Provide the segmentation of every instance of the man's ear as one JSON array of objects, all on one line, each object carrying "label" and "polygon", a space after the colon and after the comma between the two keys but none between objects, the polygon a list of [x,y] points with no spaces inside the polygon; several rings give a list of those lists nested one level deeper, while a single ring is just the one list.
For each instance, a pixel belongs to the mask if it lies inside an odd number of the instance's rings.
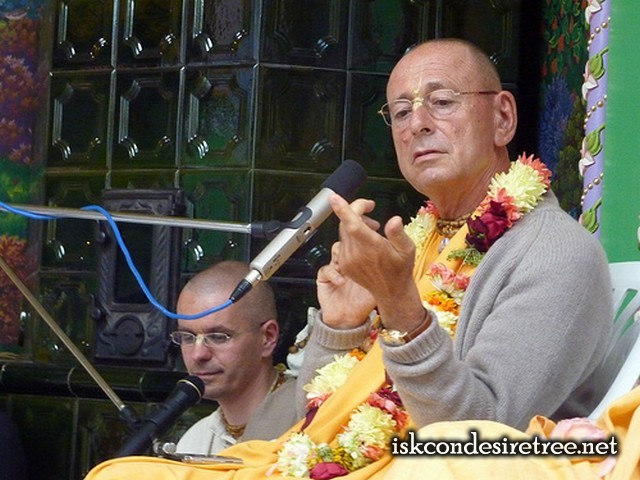
[{"label": "man's ear", "polygon": [[496,95],[495,126],[495,138],[494,136],[495,145],[502,147],[508,145],[515,136],[517,125],[517,108],[514,96],[509,91],[503,90]]},{"label": "man's ear", "polygon": [[263,356],[268,357],[272,356],[275,349],[278,343],[279,337],[279,325],[275,319],[270,319],[263,323],[261,327],[262,332],[263,336]]}]

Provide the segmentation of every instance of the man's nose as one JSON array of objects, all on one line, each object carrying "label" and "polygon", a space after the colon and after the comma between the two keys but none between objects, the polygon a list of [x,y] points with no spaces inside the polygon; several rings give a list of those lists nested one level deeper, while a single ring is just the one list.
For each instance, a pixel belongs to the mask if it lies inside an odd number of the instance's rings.
[{"label": "man's nose", "polygon": [[409,127],[414,134],[424,131],[430,132],[434,130],[434,119],[422,100],[418,101],[414,101],[412,107],[413,110],[411,115]]},{"label": "man's nose", "polygon": [[190,353],[191,357],[198,360],[207,359],[211,358],[212,354],[212,350],[204,343],[204,339],[201,337],[196,340],[191,348],[191,352]]}]

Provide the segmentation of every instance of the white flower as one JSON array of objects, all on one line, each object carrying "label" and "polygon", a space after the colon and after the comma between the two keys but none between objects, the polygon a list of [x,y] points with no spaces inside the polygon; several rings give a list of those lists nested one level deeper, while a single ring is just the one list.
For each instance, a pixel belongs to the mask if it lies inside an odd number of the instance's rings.
[{"label": "white flower", "polygon": [[514,162],[508,172],[497,174],[493,179],[489,188],[489,195],[495,198],[502,187],[514,200],[514,205],[523,213],[527,213],[535,207],[539,199],[547,189],[544,183],[540,181],[540,177],[537,171],[533,168],[520,162]]},{"label": "white flower", "polygon": [[436,313],[438,323],[449,335],[453,335],[458,319],[456,315],[450,312],[437,310],[433,310],[433,308],[427,305],[427,308],[429,308]]},{"label": "white flower", "polygon": [[359,362],[357,358],[348,354],[340,356],[334,356],[334,361],[317,370],[318,375],[315,376],[310,383],[306,384],[303,388],[308,393],[306,398],[311,399],[332,393],[342,386],[353,369]]},{"label": "white flower", "polygon": [[368,447],[376,447],[380,449],[385,449],[395,431],[395,421],[390,414],[378,408],[367,404],[364,404],[359,406],[352,415],[344,433],[339,434],[337,437],[338,444],[343,447],[345,451],[351,458],[355,468],[360,468],[371,462],[364,454],[364,449]]},{"label": "white flower", "polygon": [[432,283],[434,287],[438,290],[446,294],[450,297],[459,305],[461,305],[466,289],[456,288],[455,284],[448,282],[444,281],[442,277],[438,275],[434,275],[432,278]]},{"label": "white flower", "polygon": [[405,232],[413,242],[416,247],[416,257],[420,254],[422,248],[425,240],[435,227],[436,220],[434,215],[427,213],[425,214],[419,214],[412,218],[410,222],[403,228]]},{"label": "white flower", "polygon": [[347,430],[357,436],[359,442],[380,447],[385,447],[389,438],[394,434],[395,422],[390,414],[376,407],[367,404],[363,404],[353,413],[347,426]]},{"label": "white flower", "polygon": [[316,447],[315,443],[311,439],[307,434],[301,432],[299,433],[293,433],[283,445],[281,449],[278,453],[278,457],[277,466],[283,474],[299,478],[308,477],[309,472],[308,463],[309,458],[313,455]]}]

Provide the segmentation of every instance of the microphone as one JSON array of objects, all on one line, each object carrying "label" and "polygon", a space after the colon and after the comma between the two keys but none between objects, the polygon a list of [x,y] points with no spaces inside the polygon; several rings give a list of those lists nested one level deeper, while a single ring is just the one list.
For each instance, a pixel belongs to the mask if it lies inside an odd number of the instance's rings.
[{"label": "microphone", "polygon": [[323,183],[320,191],[308,204],[300,209],[291,221],[285,227],[261,252],[250,264],[250,271],[238,285],[229,298],[232,302],[236,302],[249,291],[258,281],[266,280],[303,244],[314,234],[319,227],[332,213],[328,200],[331,194],[336,193],[349,201],[365,181],[367,176],[366,172],[360,164],[352,160],[345,160]]},{"label": "microphone", "polygon": [[165,432],[175,422],[177,418],[189,408],[200,401],[204,392],[204,383],[199,377],[193,376],[189,376],[179,380],[165,402],[160,405],[157,409],[142,420],[142,427],[115,454],[115,458],[120,457],[143,454],[152,444],[155,438]]}]

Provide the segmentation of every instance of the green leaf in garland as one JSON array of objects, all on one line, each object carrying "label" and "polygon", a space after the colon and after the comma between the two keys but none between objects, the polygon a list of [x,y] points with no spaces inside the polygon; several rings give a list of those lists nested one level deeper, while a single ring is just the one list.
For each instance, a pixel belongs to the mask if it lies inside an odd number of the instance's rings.
[{"label": "green leaf in garland", "polygon": [[469,248],[452,250],[447,257],[448,260],[455,260],[462,259],[463,263],[468,265],[475,266],[479,265],[484,256],[485,255],[474,248],[470,247]]}]

